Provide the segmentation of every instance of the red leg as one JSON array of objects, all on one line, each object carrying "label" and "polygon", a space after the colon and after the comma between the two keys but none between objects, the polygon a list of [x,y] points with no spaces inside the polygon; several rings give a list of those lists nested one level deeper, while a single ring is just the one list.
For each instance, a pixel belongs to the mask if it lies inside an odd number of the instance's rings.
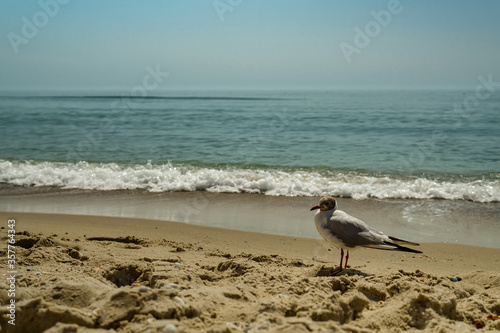
[{"label": "red leg", "polygon": [[[332,271],[331,275],[336,275],[340,273],[343,269],[342,267],[344,255],[344,251],[341,247],[341,257],[340,266]],[[346,266],[347,264],[347,257],[346,259]]]},{"label": "red leg", "polygon": [[347,269],[347,264],[349,257],[349,250],[347,250],[346,258],[345,265],[344,269]]}]

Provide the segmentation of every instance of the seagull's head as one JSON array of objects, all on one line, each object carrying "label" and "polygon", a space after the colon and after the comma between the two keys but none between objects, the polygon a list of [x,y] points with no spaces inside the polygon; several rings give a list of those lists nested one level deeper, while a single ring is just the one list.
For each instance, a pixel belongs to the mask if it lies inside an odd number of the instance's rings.
[{"label": "seagull's head", "polygon": [[333,197],[329,196],[325,196],[321,198],[318,205],[311,208],[311,212],[313,210],[319,209],[322,211],[329,211],[335,209],[337,209],[337,203],[335,199]]}]

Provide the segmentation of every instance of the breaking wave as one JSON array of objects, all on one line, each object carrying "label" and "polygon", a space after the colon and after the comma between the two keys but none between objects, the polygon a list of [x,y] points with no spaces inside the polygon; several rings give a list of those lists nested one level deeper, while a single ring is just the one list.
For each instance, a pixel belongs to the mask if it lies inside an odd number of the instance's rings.
[{"label": "breaking wave", "polygon": [[439,179],[382,175],[373,175],[347,172],[316,170],[285,170],[266,168],[249,169],[234,167],[214,167],[166,164],[156,165],[149,162],[145,164],[127,165],[80,162],[76,163],[41,162],[23,161],[19,162],[0,160],[0,183],[22,186],[52,186],[68,189],[101,190],[144,190],[152,192],[187,191],[203,191],[233,193],[257,193],[276,196],[314,196],[331,195],[339,197],[350,197],[356,199],[374,198],[387,199],[430,199],[467,200],[477,202],[500,202],[500,182],[497,176],[489,179]]}]

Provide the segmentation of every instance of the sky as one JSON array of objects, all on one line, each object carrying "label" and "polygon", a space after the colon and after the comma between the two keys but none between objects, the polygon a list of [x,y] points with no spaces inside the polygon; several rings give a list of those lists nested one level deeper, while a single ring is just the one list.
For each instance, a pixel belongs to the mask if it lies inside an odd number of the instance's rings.
[{"label": "sky", "polygon": [[477,85],[479,76],[492,75],[493,81],[500,82],[500,1],[426,1],[392,0],[386,1],[278,0],[164,0],[160,1],[88,0],[1,0],[0,8],[0,89],[132,89],[137,86],[152,89],[335,89],[404,88],[469,88]]}]

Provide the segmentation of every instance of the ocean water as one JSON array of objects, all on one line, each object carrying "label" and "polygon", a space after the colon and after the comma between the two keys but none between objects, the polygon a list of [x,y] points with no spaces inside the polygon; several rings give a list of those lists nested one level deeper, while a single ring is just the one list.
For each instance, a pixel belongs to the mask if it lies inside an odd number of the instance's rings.
[{"label": "ocean water", "polygon": [[499,247],[500,222],[500,94],[496,92],[478,99],[474,90],[380,91],[152,91],[149,96],[132,98],[129,92],[41,92],[0,94],[0,211],[99,215],[156,219],[268,233],[318,238],[309,208],[316,204],[320,195],[338,196],[341,209],[394,236],[420,242],[442,242]]},{"label": "ocean water", "polygon": [[184,91],[152,92],[146,97],[132,97],[130,92],[3,93],[0,97],[0,184],[21,186],[54,186],[62,189],[125,190],[138,189],[153,192],[186,191],[202,191],[236,193],[257,193],[276,196],[318,196],[327,194],[350,198],[466,200],[481,203],[500,203],[500,93],[494,92],[486,98],[476,98],[474,90],[395,91],[381,90],[377,91]]}]

